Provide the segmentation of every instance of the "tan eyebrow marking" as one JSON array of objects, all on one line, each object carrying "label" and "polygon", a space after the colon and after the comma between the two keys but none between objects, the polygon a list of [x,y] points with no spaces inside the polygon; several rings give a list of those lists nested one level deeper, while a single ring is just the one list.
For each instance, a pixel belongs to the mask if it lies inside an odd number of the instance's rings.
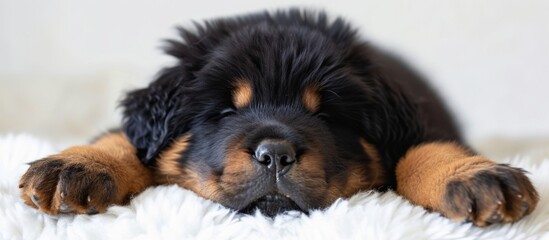
[{"label": "tan eyebrow marking", "polygon": [[319,89],[318,85],[314,84],[310,84],[312,85],[307,86],[304,91],[302,100],[304,105],[309,111],[314,112],[318,111],[318,110],[320,106],[320,100]]},{"label": "tan eyebrow marking", "polygon": [[246,106],[249,105],[252,99],[253,95],[253,91],[251,84],[243,79],[237,79],[234,84],[234,89],[232,93],[232,99],[233,103],[236,108],[241,108]]}]

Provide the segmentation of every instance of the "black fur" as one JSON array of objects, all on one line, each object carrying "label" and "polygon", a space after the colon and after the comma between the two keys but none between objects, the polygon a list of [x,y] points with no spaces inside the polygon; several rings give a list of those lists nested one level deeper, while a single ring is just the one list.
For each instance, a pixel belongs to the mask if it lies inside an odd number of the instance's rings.
[{"label": "black fur", "polygon": [[[252,139],[269,137],[290,139],[305,151],[312,146],[308,143],[313,141],[325,157],[324,164],[327,177],[336,176],[354,158],[363,153],[358,142],[362,138],[373,144],[379,152],[386,177],[385,187],[395,187],[395,167],[398,160],[410,147],[426,141],[447,140],[461,141],[455,125],[442,103],[423,80],[397,59],[365,43],[345,21],[339,18],[332,21],[323,13],[294,10],[254,14],[241,17],[217,19],[196,25],[194,30],[179,28],[180,40],[169,40],[165,52],[179,59],[177,64],[160,72],[155,80],[146,88],[129,93],[122,103],[124,110],[123,129],[137,148],[143,163],[154,166],[156,158],[174,139],[186,133],[192,133],[190,148],[181,159],[182,166],[192,162],[204,162],[219,175],[223,174],[224,153],[231,140],[246,139],[250,149],[258,143]],[[253,81],[253,101],[245,109],[236,109],[231,100],[233,81],[240,78]],[[300,103],[303,89],[310,84],[320,85],[321,104],[318,112],[309,112]],[[265,127],[266,121],[274,121],[289,127],[281,129]],[[239,200],[236,195],[233,200],[227,200],[226,205],[236,208],[245,207],[237,204]],[[235,113],[228,116],[219,116],[224,109],[233,109]],[[298,202],[299,207],[317,207],[306,201]]]}]

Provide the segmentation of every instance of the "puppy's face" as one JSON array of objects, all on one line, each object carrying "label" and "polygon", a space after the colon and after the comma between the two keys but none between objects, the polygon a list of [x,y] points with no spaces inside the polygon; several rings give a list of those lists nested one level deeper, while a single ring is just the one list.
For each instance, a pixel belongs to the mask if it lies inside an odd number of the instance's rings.
[{"label": "puppy's face", "polygon": [[[246,35],[236,34],[219,46],[192,75],[192,80],[178,81],[186,76],[176,70],[165,74],[170,76],[156,81],[165,85],[158,96],[150,97],[157,101],[168,94],[171,107],[164,106],[157,111],[166,111],[163,119],[156,120],[154,124],[160,121],[170,122],[161,129],[170,132],[179,132],[164,147],[156,161],[159,177],[164,183],[175,183],[193,191],[201,196],[242,212],[250,212],[258,209],[268,216],[290,210],[305,211],[325,207],[341,197],[347,197],[359,191],[380,186],[384,180],[377,151],[366,139],[363,124],[365,117],[361,111],[366,101],[362,85],[352,79],[342,62],[342,54],[321,35],[316,33],[291,32],[294,38],[283,38],[292,30],[286,28],[283,33],[257,30]],[[148,91],[160,88],[152,84]],[[315,39],[316,44],[310,44],[310,39]]]}]

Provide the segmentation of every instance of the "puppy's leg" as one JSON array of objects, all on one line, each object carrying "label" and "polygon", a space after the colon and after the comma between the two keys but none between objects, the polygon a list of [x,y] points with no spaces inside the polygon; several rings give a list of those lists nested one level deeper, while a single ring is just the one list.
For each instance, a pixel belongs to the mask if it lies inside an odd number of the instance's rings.
[{"label": "puppy's leg", "polygon": [[93,214],[105,211],[110,204],[125,204],[133,194],[137,194],[153,184],[152,173],[139,160],[136,154],[136,150],[123,133],[115,132],[103,136],[91,145],[72,147],[59,153],[31,163],[29,169],[22,177],[19,185],[24,202],[30,206],[48,214],[71,213],[82,213]]},{"label": "puppy's leg", "polygon": [[396,169],[397,181],[397,192],[408,199],[413,203],[420,205],[430,210],[438,211],[447,217],[459,221],[471,221],[478,226],[486,226],[494,223],[515,221],[530,213],[535,207],[538,201],[538,194],[529,180],[525,175],[523,170],[502,164],[497,164],[485,158],[473,154],[456,144],[452,143],[427,143],[410,149],[407,153],[399,162]]}]

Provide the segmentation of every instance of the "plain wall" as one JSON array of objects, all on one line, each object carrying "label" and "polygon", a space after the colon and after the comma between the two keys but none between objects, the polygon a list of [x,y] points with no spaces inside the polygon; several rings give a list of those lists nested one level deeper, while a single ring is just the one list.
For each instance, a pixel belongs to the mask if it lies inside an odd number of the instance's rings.
[{"label": "plain wall", "polygon": [[146,84],[161,67],[174,61],[160,52],[161,40],[175,36],[174,25],[191,26],[194,21],[266,9],[272,10],[289,6],[300,6],[327,10],[330,14],[344,17],[360,30],[360,34],[374,43],[397,53],[427,77],[440,90],[460,121],[468,139],[475,139],[494,136],[514,137],[549,136],[549,99],[547,95],[549,87],[549,1],[476,0],[442,1],[310,1],[246,1],[242,0],[220,1],[156,1],[136,0],[114,1],[109,0],[91,1],[0,0],[0,134],[11,132],[27,132],[58,141],[83,141],[106,129],[117,126],[120,120],[116,105],[123,92]]}]

